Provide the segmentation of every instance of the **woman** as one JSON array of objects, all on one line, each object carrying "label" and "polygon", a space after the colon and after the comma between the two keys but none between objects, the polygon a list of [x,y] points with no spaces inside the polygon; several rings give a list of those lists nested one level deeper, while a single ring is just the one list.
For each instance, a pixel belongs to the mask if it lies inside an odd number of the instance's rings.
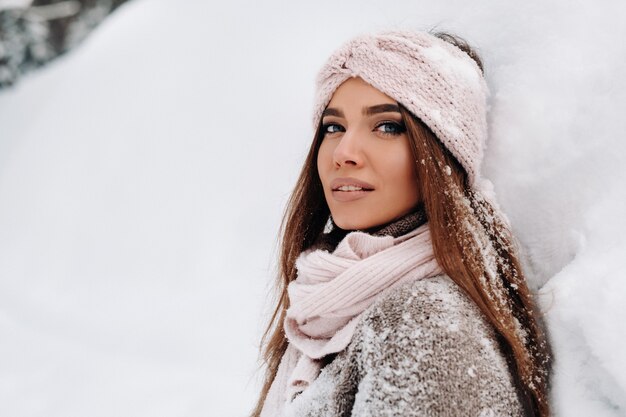
[{"label": "woman", "polygon": [[319,74],[314,121],[317,132],[286,212],[283,229],[279,302],[266,333],[265,358],[268,365],[267,377],[254,416],[548,416],[549,346],[537,318],[508,227],[492,199],[488,181],[481,179],[479,172],[486,135],[487,88],[482,73],[482,62],[463,40],[448,34],[390,32],[354,38],[334,53]]}]

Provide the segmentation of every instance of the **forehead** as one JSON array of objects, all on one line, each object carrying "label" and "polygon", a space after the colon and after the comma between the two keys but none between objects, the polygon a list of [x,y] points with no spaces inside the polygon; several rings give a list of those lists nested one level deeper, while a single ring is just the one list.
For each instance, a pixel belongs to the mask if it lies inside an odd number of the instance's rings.
[{"label": "forehead", "polygon": [[334,93],[328,105],[328,108],[337,108],[344,109],[354,107],[359,109],[364,106],[369,106],[379,104],[396,103],[396,101],[369,84],[359,77],[350,78],[341,84]]}]

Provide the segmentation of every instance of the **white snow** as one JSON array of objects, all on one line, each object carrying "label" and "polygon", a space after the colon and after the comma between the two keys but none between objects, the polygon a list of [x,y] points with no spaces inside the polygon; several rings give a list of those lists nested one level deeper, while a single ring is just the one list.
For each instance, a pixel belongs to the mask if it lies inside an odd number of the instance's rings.
[{"label": "white snow", "polygon": [[491,91],[491,135],[484,168],[526,254],[533,288],[539,288],[557,359],[553,403],[558,416],[626,416],[626,238],[626,90],[625,3],[616,1],[458,1],[384,1],[236,2],[134,0],[105,22],[80,48],[46,68],[23,78],[16,88],[0,93],[0,416],[38,416],[242,416],[250,410],[258,390],[256,345],[269,310],[266,295],[274,269],[279,218],[311,139],[310,116],[315,73],[331,51],[356,33],[387,28],[436,28],[452,30],[480,46]]},{"label": "white snow", "polygon": [[452,56],[442,47],[438,45],[433,45],[428,48],[424,48],[423,53],[430,60],[437,62],[445,61],[445,68],[448,73],[452,73],[454,78],[458,79],[461,78],[463,82],[470,84],[474,84],[478,90],[479,89],[480,83],[480,79],[478,70],[468,66],[466,60]]}]

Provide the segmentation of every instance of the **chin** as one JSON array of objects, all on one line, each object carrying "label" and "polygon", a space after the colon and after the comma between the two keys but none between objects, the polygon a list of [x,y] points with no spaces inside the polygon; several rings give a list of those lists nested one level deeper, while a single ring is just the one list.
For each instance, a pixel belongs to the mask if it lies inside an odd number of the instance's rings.
[{"label": "chin", "polygon": [[340,216],[337,218],[333,215],[333,220],[336,225],[340,228],[344,230],[363,230],[378,226],[379,225],[384,223],[381,222],[377,222],[373,219],[355,219],[354,217],[346,216]]}]

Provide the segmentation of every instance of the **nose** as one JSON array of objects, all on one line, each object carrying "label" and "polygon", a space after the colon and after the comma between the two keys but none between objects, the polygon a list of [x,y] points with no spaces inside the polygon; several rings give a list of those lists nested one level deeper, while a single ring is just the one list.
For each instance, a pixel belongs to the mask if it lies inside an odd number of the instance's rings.
[{"label": "nose", "polygon": [[333,161],[336,167],[341,167],[346,165],[359,166],[363,164],[362,147],[361,141],[359,141],[359,133],[355,130],[347,130],[342,136],[333,152]]}]

